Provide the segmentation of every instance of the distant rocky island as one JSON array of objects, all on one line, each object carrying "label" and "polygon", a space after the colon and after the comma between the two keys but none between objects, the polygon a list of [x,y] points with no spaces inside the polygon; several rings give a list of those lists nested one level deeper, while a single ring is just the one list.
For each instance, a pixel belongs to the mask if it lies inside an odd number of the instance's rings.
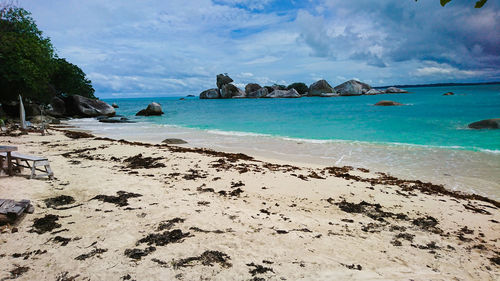
[{"label": "distant rocky island", "polygon": [[216,84],[217,88],[211,88],[200,93],[200,99],[220,99],[243,98],[289,98],[312,97],[358,96],[363,95],[391,94],[396,93],[409,93],[402,89],[394,87],[389,87],[385,89],[376,89],[365,83],[355,80],[350,80],[333,87],[325,80],[320,80],[308,86],[303,83],[294,83],[288,86],[280,85],[264,86],[254,83],[250,83],[245,86],[245,91],[231,83],[235,81],[226,74],[218,74],[216,77]]}]

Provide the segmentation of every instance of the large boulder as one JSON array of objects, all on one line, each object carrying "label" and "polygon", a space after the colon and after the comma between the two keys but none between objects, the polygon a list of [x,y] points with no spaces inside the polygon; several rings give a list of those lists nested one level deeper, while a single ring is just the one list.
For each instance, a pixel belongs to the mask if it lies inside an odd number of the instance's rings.
[{"label": "large boulder", "polygon": [[164,114],[162,110],[162,109],[161,105],[155,102],[151,102],[147,107],[147,108],[140,111],[135,115],[138,116],[158,116]]},{"label": "large boulder", "polygon": [[245,97],[245,92],[240,89],[234,85],[232,84],[227,84],[223,85],[220,92],[221,94],[221,98]]},{"label": "large boulder", "polygon": [[383,94],[384,92],[380,90],[375,89],[371,89],[364,94],[366,95],[374,95]]},{"label": "large boulder", "polygon": [[394,87],[390,87],[388,88],[383,92],[388,93],[408,93],[408,91],[398,88]]},{"label": "large boulder", "polygon": [[115,101],[113,104],[112,102],[112,107],[115,108],[119,108],[119,107]]},{"label": "large boulder", "polygon": [[275,90],[264,97],[268,98],[300,98],[301,96],[295,89],[291,89],[289,90]]},{"label": "large boulder", "polygon": [[247,98],[261,98],[267,96],[269,93],[267,88],[263,87],[255,91],[248,94],[247,93]]},{"label": "large boulder", "polygon": [[474,129],[499,129],[500,127],[500,118],[495,118],[493,119],[488,119],[475,122],[468,125],[469,128]]},{"label": "large boulder", "polygon": [[404,104],[402,104],[397,102],[385,100],[381,101],[380,101],[375,104],[375,106],[399,106]]},{"label": "large boulder", "polygon": [[342,96],[351,96],[362,95],[372,89],[370,85],[361,82],[356,80],[349,80],[335,87],[334,86],[334,90]]},{"label": "large boulder", "polygon": [[248,94],[256,91],[262,88],[259,84],[254,83],[250,83],[245,86],[245,92],[248,96]]},{"label": "large boulder", "polygon": [[52,98],[49,109],[46,113],[54,117],[62,117],[66,115],[66,105],[64,100],[56,96]]},{"label": "large boulder", "polygon": [[323,93],[335,93],[334,89],[332,88],[326,80],[320,80],[310,85],[308,95],[311,96],[319,96]]},{"label": "large boulder", "polygon": [[452,92],[446,92],[448,93],[444,93],[443,96],[450,96],[455,94]]},{"label": "large boulder", "polygon": [[95,99],[91,99],[78,95],[72,95],[67,98],[65,102],[66,106],[66,115],[74,116],[87,117],[93,117],[105,115],[106,116],[114,116],[116,113],[114,108],[110,105],[102,101]]},{"label": "large boulder", "polygon": [[232,80],[228,75],[224,74],[218,74],[216,77],[216,84],[218,89],[222,89],[223,86],[232,82],[233,82],[233,78]]},{"label": "large boulder", "polygon": [[215,88],[214,89],[210,89],[206,90],[201,93],[200,92],[199,98],[202,99],[216,99],[220,98],[220,93],[219,89]]}]

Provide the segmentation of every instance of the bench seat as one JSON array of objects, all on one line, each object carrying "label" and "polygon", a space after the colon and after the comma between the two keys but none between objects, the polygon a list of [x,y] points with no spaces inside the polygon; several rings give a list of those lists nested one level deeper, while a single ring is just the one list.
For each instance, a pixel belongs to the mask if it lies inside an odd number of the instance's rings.
[{"label": "bench seat", "polygon": [[[27,168],[31,170],[30,179],[38,177],[47,176],[51,179],[55,178],[54,177],[53,173],[50,167],[49,160],[45,157],[31,155],[27,155],[15,152],[11,152],[11,157],[13,164],[19,168]],[[6,158],[7,154],[5,153],[0,153],[0,157]],[[36,171],[42,172],[42,174],[36,174]],[[37,168],[42,166],[43,170],[39,168]]]}]

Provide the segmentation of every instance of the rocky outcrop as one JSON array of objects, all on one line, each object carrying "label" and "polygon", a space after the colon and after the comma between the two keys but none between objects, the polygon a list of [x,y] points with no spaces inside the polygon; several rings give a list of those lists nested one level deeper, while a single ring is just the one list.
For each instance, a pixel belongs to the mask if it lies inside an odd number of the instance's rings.
[{"label": "rocky outcrop", "polygon": [[388,93],[408,93],[408,91],[398,88],[394,87],[390,87],[388,88],[383,92]]},{"label": "rocky outcrop", "polygon": [[220,91],[220,94],[221,98],[226,98],[241,97],[245,97],[245,92],[240,89],[234,85],[232,84],[227,84],[223,85]]},{"label": "rocky outcrop", "polygon": [[370,85],[361,82],[356,80],[349,80],[335,87],[334,88],[334,89],[339,95],[344,96],[351,96],[362,95],[368,92],[368,91],[372,89]]},{"label": "rocky outcrop", "polygon": [[258,90],[262,88],[259,84],[254,83],[250,83],[245,86],[245,92],[247,95]]},{"label": "rocky outcrop", "polygon": [[385,100],[381,101],[380,101],[375,104],[375,106],[399,106],[404,104],[402,104],[397,102]]},{"label": "rocky outcrop", "polygon": [[247,98],[261,98],[267,96],[269,93],[267,88],[263,87],[255,91],[248,94],[247,93]]},{"label": "rocky outcrop", "polygon": [[452,92],[446,92],[448,93],[444,93],[443,96],[450,96],[455,94]]},{"label": "rocky outcrop", "polygon": [[119,105],[118,107],[117,103],[114,102],[112,105],[113,108],[119,108]]},{"label": "rocky outcrop", "polygon": [[200,99],[216,99],[220,98],[220,93],[219,89],[213,88],[215,89],[210,89],[206,90],[201,93],[200,94]]},{"label": "rocky outcrop", "polygon": [[264,97],[269,98],[300,98],[301,96],[295,89],[291,89],[289,90],[275,90],[271,93],[268,94]]},{"label": "rocky outcrop", "polygon": [[319,96],[323,93],[332,93],[336,92],[334,90],[329,84],[326,80],[320,80],[310,85],[308,95],[311,96]]},{"label": "rocky outcrop", "polygon": [[89,117],[106,116],[114,116],[116,113],[114,108],[110,105],[102,101],[95,99],[91,99],[78,95],[74,95],[69,97],[65,100],[66,110],[66,115],[71,116]]},{"label": "rocky outcrop", "polygon": [[54,117],[62,117],[66,115],[66,105],[64,100],[58,97],[53,97],[51,101],[49,106],[49,110],[46,113]]},{"label": "rocky outcrop", "polygon": [[488,119],[475,122],[468,125],[469,128],[474,129],[499,129],[500,127],[500,118],[495,118],[493,119]]},{"label": "rocky outcrop", "polygon": [[161,105],[155,102],[151,102],[147,107],[147,108],[140,111],[135,115],[138,116],[158,116],[164,114],[162,110],[162,109]]},{"label": "rocky outcrop", "polygon": [[375,89],[371,89],[364,94],[366,95],[375,95],[382,94],[385,92]]},{"label": "rocky outcrop", "polygon": [[216,84],[218,89],[222,89],[223,86],[232,82],[233,82],[233,78],[232,80],[227,74],[218,74],[216,77]]}]

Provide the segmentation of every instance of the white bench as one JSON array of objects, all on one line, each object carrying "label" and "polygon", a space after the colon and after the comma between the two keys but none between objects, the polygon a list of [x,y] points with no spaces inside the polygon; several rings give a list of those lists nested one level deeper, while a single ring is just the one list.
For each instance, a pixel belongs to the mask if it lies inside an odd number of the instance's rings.
[{"label": "white bench", "polygon": [[[11,157],[13,164],[18,167],[27,168],[31,170],[31,174],[29,178],[31,179],[39,177],[47,176],[51,179],[53,179],[54,175],[50,167],[48,159],[44,157],[20,154],[21,153],[12,152]],[[0,157],[6,158],[6,153],[0,153]],[[42,172],[42,174],[36,174],[36,171]],[[43,167],[43,170],[39,168],[37,167]]]}]

